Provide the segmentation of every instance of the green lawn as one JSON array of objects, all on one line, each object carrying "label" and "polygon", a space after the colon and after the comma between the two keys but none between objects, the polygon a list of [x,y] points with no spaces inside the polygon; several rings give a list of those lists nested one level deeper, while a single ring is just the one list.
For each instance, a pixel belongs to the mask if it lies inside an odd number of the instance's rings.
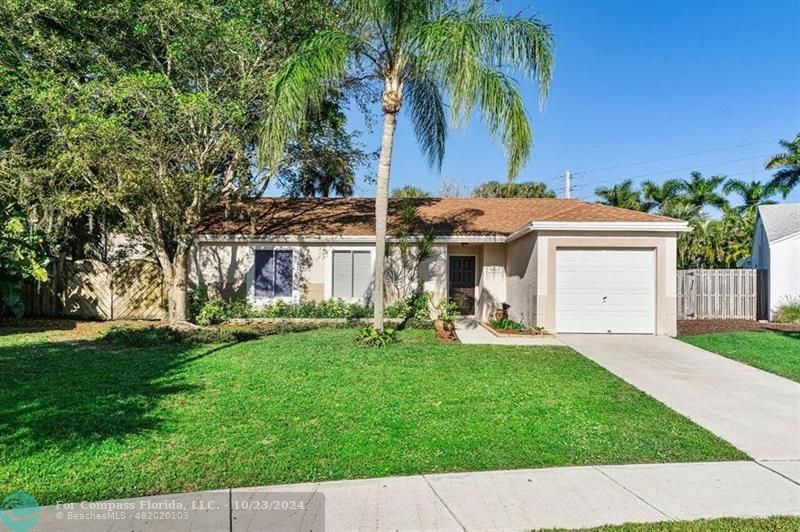
[{"label": "green lawn", "polygon": [[766,330],[760,331],[708,334],[693,336],[682,337],[681,340],[701,348],[776,374],[800,382],[800,332],[784,332]]},{"label": "green lawn", "polygon": [[768,518],[753,518],[749,519],[729,518],[706,520],[668,522],[641,524],[629,524],[618,526],[608,526],[588,529],[584,532],[739,532],[762,531],[766,532],[793,531],[800,530],[800,517],[772,517]]},{"label": "green lawn", "polygon": [[567,348],[533,348],[435,343],[432,331],[407,331],[400,333],[401,343],[382,351],[354,346],[354,330],[323,330],[277,336],[226,346],[153,345],[146,348],[121,348],[104,341],[54,341],[41,334],[0,334],[0,405],[0,494],[22,489],[34,495],[42,504],[240,486],[434,472],[596,464],[744,459],[744,454]]}]

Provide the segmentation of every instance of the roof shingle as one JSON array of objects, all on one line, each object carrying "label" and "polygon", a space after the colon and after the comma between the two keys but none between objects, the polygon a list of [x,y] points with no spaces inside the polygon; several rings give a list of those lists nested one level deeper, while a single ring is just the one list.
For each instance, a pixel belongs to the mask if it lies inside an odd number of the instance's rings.
[{"label": "roof shingle", "polygon": [[[388,234],[396,234],[400,229],[400,211],[402,202],[412,201],[418,208],[418,215],[423,225],[433,228],[439,236],[509,235],[529,222],[542,221],[571,222],[675,222],[672,218],[569,199],[486,198],[426,198],[409,200],[389,199]],[[374,236],[374,198],[280,198],[257,198],[237,205],[226,218],[223,209],[211,212],[204,219],[199,233],[209,235],[279,235],[302,236]]]}]

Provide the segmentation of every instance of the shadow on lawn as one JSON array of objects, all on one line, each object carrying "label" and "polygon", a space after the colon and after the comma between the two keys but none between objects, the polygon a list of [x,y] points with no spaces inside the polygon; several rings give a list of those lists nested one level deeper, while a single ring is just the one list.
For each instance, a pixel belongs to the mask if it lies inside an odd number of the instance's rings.
[{"label": "shadow on lawn", "polygon": [[72,342],[45,342],[15,346],[0,346],[0,405],[0,454],[24,455],[47,449],[66,451],[111,438],[117,439],[157,428],[163,420],[153,413],[160,401],[167,396],[193,390],[196,386],[184,383],[183,371],[186,366],[228,346],[200,347],[184,344],[161,345],[155,344],[147,348],[125,348],[103,340]]}]

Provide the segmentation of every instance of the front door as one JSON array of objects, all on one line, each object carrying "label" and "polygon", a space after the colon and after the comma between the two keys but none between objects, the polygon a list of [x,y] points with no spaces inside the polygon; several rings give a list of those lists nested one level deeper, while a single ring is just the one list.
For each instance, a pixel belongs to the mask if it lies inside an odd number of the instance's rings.
[{"label": "front door", "polygon": [[475,289],[475,256],[449,256],[449,298],[458,306],[459,310],[462,315],[474,315]]}]

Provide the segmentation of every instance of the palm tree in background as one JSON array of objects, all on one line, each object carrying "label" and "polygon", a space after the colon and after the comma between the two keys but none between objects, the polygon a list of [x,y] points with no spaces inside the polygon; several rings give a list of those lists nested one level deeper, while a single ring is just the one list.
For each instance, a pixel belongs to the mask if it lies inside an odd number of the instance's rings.
[{"label": "palm tree in background", "polygon": [[472,197],[491,198],[555,198],[556,194],[545,183],[539,182],[507,182],[503,183],[496,181],[490,181],[477,186],[472,193]]},{"label": "palm tree in background", "polygon": [[634,188],[632,180],[628,179],[618,184],[608,187],[600,187],[595,190],[595,195],[602,199],[601,204],[638,211],[648,212],[656,206],[652,203],[643,201],[641,191]]},{"label": "palm tree in background", "polygon": [[395,130],[400,109],[405,105],[419,143],[430,165],[440,169],[444,154],[448,122],[459,124],[468,120],[476,110],[488,131],[502,143],[508,154],[508,178],[513,179],[530,156],[532,132],[521,95],[509,72],[514,69],[538,84],[541,104],[546,97],[551,77],[554,41],[549,27],[534,17],[512,16],[491,13],[483,1],[431,0],[345,0],[342,4],[342,18],[337,29],[324,30],[302,43],[271,79],[269,103],[259,147],[260,163],[274,168],[279,165],[288,139],[292,138],[334,87],[349,83],[373,83],[382,91],[383,132],[377,175],[375,210],[376,254],[374,273],[374,329],[382,332],[384,325],[384,261],[389,183]]},{"label": "palm tree in background", "polygon": [[706,178],[699,172],[695,171],[690,173],[690,179],[686,180],[680,180],[679,185],[679,189],[681,193],[679,200],[694,206],[702,210],[709,206],[723,209],[728,206],[728,202],[724,196],[720,194],[719,189],[726,179],[724,175],[717,175]]},{"label": "palm tree in background", "polygon": [[800,134],[798,134],[793,141],[780,140],[779,144],[787,151],[773,156],[766,163],[765,168],[769,170],[778,170],[774,175],[770,184],[780,189],[785,199],[800,182]]},{"label": "palm tree in background", "polygon": [[420,188],[410,185],[406,185],[399,188],[392,190],[391,196],[394,198],[426,198],[430,197],[430,194]]},{"label": "palm tree in background", "polygon": [[659,185],[652,181],[644,181],[641,185],[641,189],[644,202],[651,204],[661,212],[664,209],[670,204],[676,200],[680,194],[681,188],[680,180],[674,179],[668,179]]},{"label": "palm tree in background", "polygon": [[781,188],[773,182],[765,183],[758,181],[747,182],[743,180],[730,179],[723,185],[723,192],[726,194],[736,194],[741,198],[742,204],[734,208],[738,213],[743,214],[754,210],[761,205],[768,205],[777,203],[771,198],[781,192]]}]

